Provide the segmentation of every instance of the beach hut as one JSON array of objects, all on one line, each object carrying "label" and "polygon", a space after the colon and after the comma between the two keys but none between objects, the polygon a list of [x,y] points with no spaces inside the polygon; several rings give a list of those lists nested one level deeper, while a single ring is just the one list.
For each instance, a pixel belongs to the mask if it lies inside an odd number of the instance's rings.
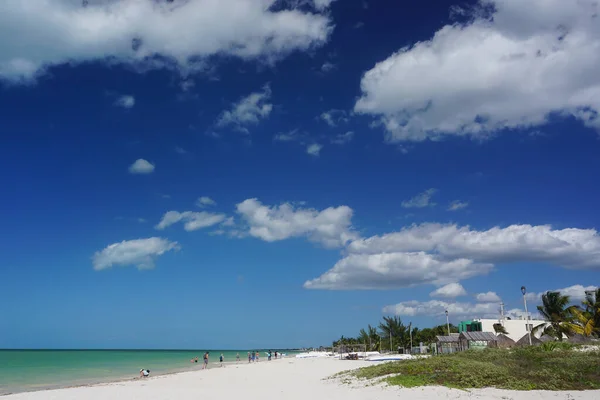
[{"label": "beach hut", "polygon": [[[529,346],[530,344],[529,340],[529,336],[530,335],[526,334],[522,337],[516,342],[516,346],[518,347]],[[531,344],[535,346],[538,345],[542,344],[542,341],[536,337],[532,334],[531,337]]]},{"label": "beach hut", "polygon": [[497,347],[497,338],[495,334],[491,332],[461,332],[459,338],[459,347],[461,351],[472,349],[483,349],[489,347]]},{"label": "beach hut", "polygon": [[450,336],[436,336],[435,344],[436,346],[436,354],[448,354],[453,353],[459,350],[459,337],[455,335]]},{"label": "beach hut", "polygon": [[505,349],[514,347],[516,344],[516,342],[506,335],[504,334],[500,334],[495,338],[497,339],[496,343],[496,347]]}]

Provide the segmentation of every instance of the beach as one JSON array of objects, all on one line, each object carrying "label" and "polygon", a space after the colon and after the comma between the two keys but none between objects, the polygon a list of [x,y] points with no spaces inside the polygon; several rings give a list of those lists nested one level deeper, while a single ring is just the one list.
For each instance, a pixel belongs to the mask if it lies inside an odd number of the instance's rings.
[{"label": "beach", "polygon": [[158,376],[148,378],[78,387],[13,394],[2,397],[3,400],[102,400],[135,399],[154,400],[177,399],[213,399],[236,398],[270,400],[274,399],[305,400],[329,399],[360,400],[367,399],[390,400],[401,397],[415,400],[428,399],[476,399],[487,400],[504,399],[521,400],[554,399],[589,400],[600,398],[600,391],[547,392],[543,391],[513,391],[492,389],[460,390],[437,387],[414,388],[410,389],[380,385],[372,382],[348,381],[330,377],[338,372],[370,365],[368,361],[349,361],[330,358],[316,358],[300,359],[291,357],[269,362],[265,359],[253,364],[244,363],[227,365],[227,367]]}]

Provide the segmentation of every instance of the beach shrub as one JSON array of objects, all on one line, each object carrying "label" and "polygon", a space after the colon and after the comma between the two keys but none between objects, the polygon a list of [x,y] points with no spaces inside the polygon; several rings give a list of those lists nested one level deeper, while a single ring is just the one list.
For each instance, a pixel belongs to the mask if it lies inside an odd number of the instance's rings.
[{"label": "beach shrub", "polygon": [[349,372],[354,377],[367,379],[383,378],[388,384],[409,387],[431,385],[439,385],[461,389],[491,387],[518,390],[577,390],[600,389],[600,352],[580,352],[571,350],[571,347],[560,344],[556,346],[543,346],[519,348],[510,350],[498,349],[488,349],[481,351],[468,351],[446,355],[441,355],[423,359],[383,363]]}]

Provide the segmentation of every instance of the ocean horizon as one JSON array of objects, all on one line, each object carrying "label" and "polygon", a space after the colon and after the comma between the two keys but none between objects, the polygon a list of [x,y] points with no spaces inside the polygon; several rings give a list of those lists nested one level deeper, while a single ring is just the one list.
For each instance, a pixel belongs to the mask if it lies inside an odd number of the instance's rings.
[{"label": "ocean horizon", "polygon": [[[219,365],[219,356],[223,354],[225,364],[236,363],[236,354],[239,353],[241,362],[247,363],[247,352],[260,351],[260,358],[266,360],[266,350],[281,351],[288,354],[299,351],[288,349],[238,349],[231,350],[209,349],[14,349],[0,349],[0,395],[30,391],[50,389],[132,379],[138,377],[140,369],[149,369],[152,376],[198,370],[202,368],[202,358],[205,351],[209,351],[209,369]],[[190,362],[197,356],[198,362]]]}]

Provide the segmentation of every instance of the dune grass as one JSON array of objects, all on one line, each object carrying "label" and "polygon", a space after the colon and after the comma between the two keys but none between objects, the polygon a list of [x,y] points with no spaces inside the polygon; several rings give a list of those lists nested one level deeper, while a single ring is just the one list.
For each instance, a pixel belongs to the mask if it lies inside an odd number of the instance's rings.
[{"label": "dune grass", "polygon": [[415,360],[384,363],[348,372],[349,375],[359,378],[374,379],[382,379],[389,384],[407,387],[438,385],[461,389],[491,387],[516,390],[579,390],[600,389],[600,352],[581,352],[575,351],[566,346],[557,345],[507,350],[501,349],[489,349],[477,351],[470,351]]}]

